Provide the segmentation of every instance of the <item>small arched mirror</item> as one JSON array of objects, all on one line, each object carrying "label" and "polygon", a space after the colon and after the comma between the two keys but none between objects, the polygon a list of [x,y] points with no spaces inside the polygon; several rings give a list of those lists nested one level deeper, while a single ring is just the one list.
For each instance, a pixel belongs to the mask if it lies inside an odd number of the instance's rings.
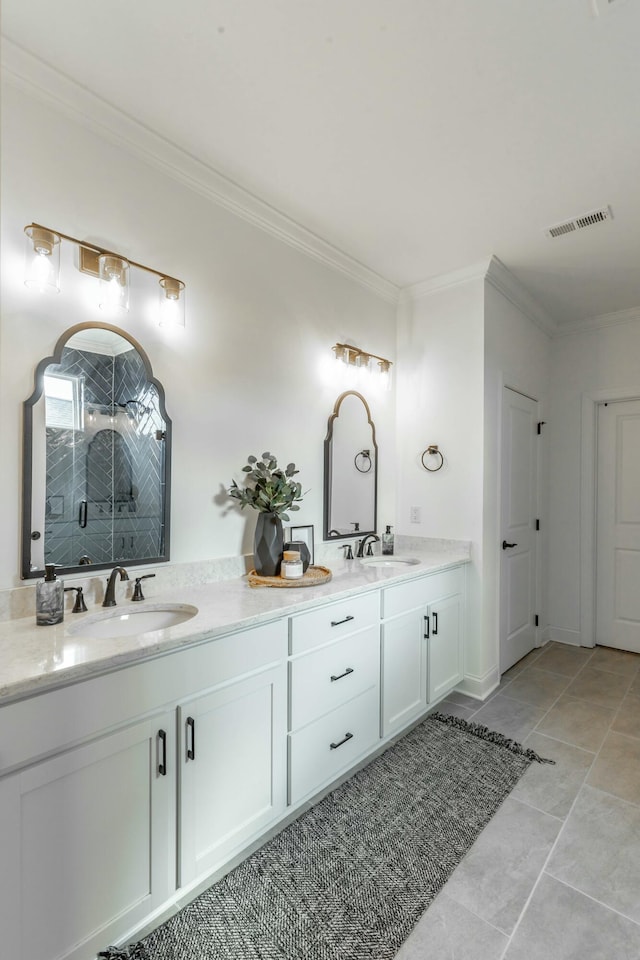
[{"label": "small arched mirror", "polygon": [[339,396],[328,422],[328,430],[325,443],[324,510],[324,540],[375,533],[377,521],[377,483],[378,453],[375,435],[375,428],[367,402],[362,395],[354,391],[347,391]]},{"label": "small arched mirror", "polygon": [[56,344],[54,355],[41,361],[36,370],[34,392],[24,404],[22,556],[22,578],[41,576],[45,564],[55,564],[60,572],[78,572],[115,565],[159,562],[169,560],[170,472],[171,423],[166,413],[163,387],[153,376],[149,360],[139,344],[120,329],[104,324],[86,323],[70,328]]}]

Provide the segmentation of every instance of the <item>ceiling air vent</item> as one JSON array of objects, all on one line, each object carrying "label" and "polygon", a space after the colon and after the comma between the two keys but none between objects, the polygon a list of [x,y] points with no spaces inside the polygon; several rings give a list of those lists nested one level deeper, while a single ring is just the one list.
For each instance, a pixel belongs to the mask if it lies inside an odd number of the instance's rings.
[{"label": "ceiling air vent", "polygon": [[564,222],[548,228],[544,231],[547,237],[554,238],[604,222],[613,218],[611,208],[609,206],[589,212]]}]

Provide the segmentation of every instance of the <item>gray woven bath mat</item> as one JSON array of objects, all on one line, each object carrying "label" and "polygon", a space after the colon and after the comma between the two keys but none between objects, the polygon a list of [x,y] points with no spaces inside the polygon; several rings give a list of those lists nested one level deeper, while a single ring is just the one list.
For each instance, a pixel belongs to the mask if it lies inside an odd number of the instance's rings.
[{"label": "gray woven bath mat", "polygon": [[440,714],[434,714],[334,791],[141,942],[119,949],[113,947],[98,956],[115,960],[365,960],[391,960],[416,923],[479,834],[533,760],[542,760],[533,752],[482,726]]}]

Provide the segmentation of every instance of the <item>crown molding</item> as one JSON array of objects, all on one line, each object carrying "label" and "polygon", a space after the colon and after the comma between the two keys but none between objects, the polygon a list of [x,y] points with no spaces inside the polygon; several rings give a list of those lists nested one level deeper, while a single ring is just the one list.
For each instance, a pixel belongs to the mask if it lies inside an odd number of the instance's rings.
[{"label": "crown molding", "polygon": [[419,282],[400,291],[399,300],[400,304],[416,301],[435,292],[477,280],[482,280],[492,286],[548,335],[556,335],[557,325],[519,280],[513,275],[497,257],[492,256],[473,265]]},{"label": "crown molding", "polygon": [[332,245],[178,146],[111,105],[76,82],[27,52],[4,36],[2,42],[2,78],[27,94],[48,104],[95,133],[155,167],[168,176],[262,230],[324,265],[350,278],[388,302],[397,304],[399,287]]},{"label": "crown molding", "polygon": [[597,316],[585,318],[585,319],[564,324],[560,326],[555,334],[556,337],[563,337],[581,333],[588,331],[594,331],[617,325],[631,323],[640,321],[640,307],[633,308]]},{"label": "crown molding", "polygon": [[550,337],[557,334],[558,326],[556,322],[535,299],[526,288],[497,257],[493,256],[490,260],[486,277],[486,281],[522,312],[532,322]]},{"label": "crown molding", "polygon": [[405,303],[413,302],[428,296],[438,291],[480,279],[485,280],[491,261],[491,257],[480,262],[445,274],[427,278],[422,281],[401,289],[399,295],[399,303]]}]

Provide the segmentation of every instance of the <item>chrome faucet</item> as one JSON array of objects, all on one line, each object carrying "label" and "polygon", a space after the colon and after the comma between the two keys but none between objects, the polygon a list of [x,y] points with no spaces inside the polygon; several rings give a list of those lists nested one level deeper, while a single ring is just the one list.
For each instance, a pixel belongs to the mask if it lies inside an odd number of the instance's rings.
[{"label": "chrome faucet", "polygon": [[367,556],[373,556],[372,546],[373,542],[379,542],[380,538],[374,534],[367,535],[357,542],[356,557],[361,558],[365,556],[364,550],[368,542]]},{"label": "chrome faucet", "polygon": [[105,595],[102,605],[104,607],[116,606],[115,591],[116,580],[118,573],[121,581],[128,581],[129,577],[125,568],[121,566],[115,566],[108,579]]}]

